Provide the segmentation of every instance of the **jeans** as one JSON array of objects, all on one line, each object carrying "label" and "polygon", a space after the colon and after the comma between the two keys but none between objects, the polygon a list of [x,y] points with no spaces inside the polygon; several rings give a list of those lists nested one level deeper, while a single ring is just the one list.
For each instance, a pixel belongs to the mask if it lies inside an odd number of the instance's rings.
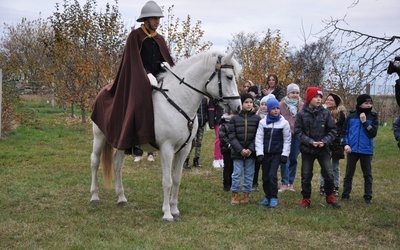
[{"label": "jeans", "polygon": [[291,139],[291,143],[290,152],[287,163],[285,164],[281,164],[281,181],[282,185],[286,185],[290,184],[293,185],[296,174],[297,167],[298,163],[297,159],[299,154],[300,141],[292,134]]},{"label": "jeans", "polygon": [[360,160],[360,163],[363,174],[364,180],[364,199],[372,199],[372,187],[373,183],[372,170],[372,155],[368,155],[355,153],[351,153],[347,155],[347,160],[346,171],[344,181],[342,197],[349,197],[352,189],[352,183],[354,174],[356,167],[357,161]]},{"label": "jeans", "polygon": [[277,174],[280,163],[280,154],[265,154],[264,157],[262,164],[262,172],[263,188],[265,195],[265,197],[269,199],[272,198],[277,198],[278,190],[278,181]]},{"label": "jeans", "polygon": [[321,167],[321,174],[325,180],[324,189],[327,196],[332,195],[334,186],[333,179],[333,173],[332,166],[330,162],[330,153],[328,148],[322,148],[318,153],[312,154],[302,153],[301,181],[302,187],[302,191],[301,191],[303,198],[311,198],[311,193],[312,187],[311,183],[313,175],[313,169],[314,161],[317,159]]},{"label": "jeans", "polygon": [[248,158],[244,159],[234,159],[233,162],[234,170],[233,168],[232,178],[232,182],[231,191],[235,193],[239,192],[240,188],[240,184],[243,174],[244,178],[242,191],[245,193],[251,193],[252,189],[252,183],[254,176],[254,167],[255,159],[253,158]]},{"label": "jeans", "polygon": [[[339,187],[340,183],[340,169],[339,158],[332,158],[331,163],[333,169],[334,179],[334,187]],[[320,186],[323,187],[324,185],[324,179],[321,174],[320,177]]]}]

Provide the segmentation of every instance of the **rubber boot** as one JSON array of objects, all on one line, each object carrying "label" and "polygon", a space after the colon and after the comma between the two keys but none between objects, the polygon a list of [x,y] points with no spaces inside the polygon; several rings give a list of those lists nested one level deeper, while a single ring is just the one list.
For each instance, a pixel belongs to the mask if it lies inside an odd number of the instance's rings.
[{"label": "rubber boot", "polygon": [[189,162],[189,158],[187,158],[184,163],[183,166],[184,169],[190,169]]},{"label": "rubber boot", "polygon": [[193,161],[193,166],[196,167],[201,167],[201,165],[199,163],[199,157],[195,157]]},{"label": "rubber boot", "polygon": [[239,205],[240,203],[238,197],[238,193],[232,193],[232,195],[231,204],[235,205]]}]

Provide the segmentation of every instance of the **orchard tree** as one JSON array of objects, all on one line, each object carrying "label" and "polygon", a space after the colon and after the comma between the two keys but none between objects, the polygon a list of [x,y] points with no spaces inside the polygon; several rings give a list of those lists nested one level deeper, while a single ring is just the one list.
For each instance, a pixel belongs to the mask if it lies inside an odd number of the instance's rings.
[{"label": "orchard tree", "polygon": [[205,32],[201,29],[201,21],[197,20],[193,26],[192,24],[190,15],[188,15],[186,20],[182,21],[178,18],[175,19],[175,15],[173,14],[173,10],[174,4],[168,8],[168,14],[166,20],[163,19],[159,29],[160,33],[165,37],[167,44],[170,50],[172,56],[175,62],[185,59],[200,52],[206,51],[210,49],[212,45],[211,41],[203,42],[201,40],[203,37]]},{"label": "orchard tree", "polygon": [[60,11],[60,6],[56,3],[56,10],[50,20],[54,33],[54,41],[52,45],[51,56],[53,60],[53,72],[56,94],[60,103],[71,103],[72,115],[74,117],[74,105],[78,105],[82,112],[82,123],[86,123],[86,112],[91,105],[91,101],[95,96],[101,87],[111,81],[115,75],[119,64],[119,58],[122,52],[123,45],[126,35],[117,6],[111,6],[107,4],[105,14],[97,13],[96,10],[97,5],[95,0],[89,0],[81,7],[77,0],[72,3],[68,0],[64,0],[63,11]]},{"label": "orchard tree", "polygon": [[251,80],[257,84],[264,85],[266,76],[268,74],[276,74],[281,82],[284,86],[291,82],[292,80],[289,73],[290,65],[290,61],[287,60],[288,48],[288,42],[284,42],[280,34],[280,31],[273,31],[269,30],[261,36],[257,33],[253,33],[247,34],[243,32],[234,35],[232,40],[229,41],[228,49],[234,50],[238,61],[242,66],[242,76],[243,80]]}]

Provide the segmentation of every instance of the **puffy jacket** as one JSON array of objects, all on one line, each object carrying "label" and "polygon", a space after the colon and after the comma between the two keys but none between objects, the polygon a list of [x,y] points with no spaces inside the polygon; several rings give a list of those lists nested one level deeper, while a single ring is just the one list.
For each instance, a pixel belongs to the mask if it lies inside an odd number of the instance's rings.
[{"label": "puffy jacket", "polygon": [[342,133],[343,127],[346,117],[343,111],[339,111],[339,116],[337,121],[336,124],[337,133],[335,138],[331,145],[331,157],[333,158],[340,159],[344,159],[344,149],[342,143]]},{"label": "puffy jacket", "polygon": [[221,118],[219,131],[220,147],[222,153],[226,153],[231,151],[231,147],[228,135],[229,129],[229,123],[223,118]]},{"label": "puffy jacket", "polygon": [[259,123],[256,135],[255,143],[257,156],[261,155],[270,154],[280,154],[284,156],[289,156],[290,153],[291,135],[289,122],[282,116],[280,120],[276,122],[268,124],[266,118],[263,118]]},{"label": "puffy jacket", "polygon": [[360,114],[356,111],[352,111],[347,117],[343,127],[343,146],[348,145],[350,146],[352,152],[355,153],[370,155],[373,155],[374,149],[374,143],[373,138],[377,135],[378,127],[378,115],[374,112],[369,112],[366,116],[366,122],[361,124],[360,118]]},{"label": "puffy jacket", "polygon": [[399,115],[393,125],[393,129],[395,140],[400,142],[400,115]]},{"label": "puffy jacket", "polygon": [[210,129],[214,129],[216,125],[217,127],[219,122],[224,112],[224,109],[219,105],[212,100],[209,101],[208,110],[208,120]]},{"label": "puffy jacket", "polygon": [[199,107],[197,111],[197,114],[199,127],[203,127],[208,121],[208,99],[205,97],[203,97]]},{"label": "puffy jacket", "polygon": [[[299,139],[300,143],[300,152],[304,153],[313,154],[317,154],[323,150],[329,150],[329,148],[335,138],[336,134],[336,126],[331,114],[330,111],[321,106],[321,105],[313,109],[311,109],[306,103],[302,110],[297,114],[295,124],[295,136]],[[324,142],[325,146],[321,148],[316,148],[312,146],[312,142],[320,141]]]},{"label": "puffy jacket", "polygon": [[232,150],[231,151],[231,155],[233,159],[243,159],[243,156],[239,153],[244,149],[249,149],[253,152],[249,157],[255,158],[256,154],[255,153],[255,138],[259,122],[261,118],[252,111],[248,112],[241,111],[240,113],[232,117],[229,124],[229,130],[228,134]]}]

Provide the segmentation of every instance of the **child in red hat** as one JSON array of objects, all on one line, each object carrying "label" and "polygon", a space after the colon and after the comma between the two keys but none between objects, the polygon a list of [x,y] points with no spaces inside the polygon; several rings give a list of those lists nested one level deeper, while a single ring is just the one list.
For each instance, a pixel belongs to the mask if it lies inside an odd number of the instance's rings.
[{"label": "child in red hat", "polygon": [[332,117],[329,110],[322,107],[322,101],[323,93],[321,89],[317,87],[309,87],[306,91],[306,103],[304,107],[297,115],[295,123],[295,136],[300,140],[300,151],[302,155],[301,177],[302,191],[301,191],[303,198],[299,207],[308,208],[311,203],[311,192],[312,188],[311,183],[313,175],[313,169],[314,161],[317,159],[321,167],[321,173],[324,178],[325,182],[324,188],[326,196],[326,202],[335,208],[339,208],[340,205],[333,194],[334,185],[333,178],[333,170],[330,161],[330,151],[329,147],[335,138],[336,134],[336,127],[335,122]]}]

